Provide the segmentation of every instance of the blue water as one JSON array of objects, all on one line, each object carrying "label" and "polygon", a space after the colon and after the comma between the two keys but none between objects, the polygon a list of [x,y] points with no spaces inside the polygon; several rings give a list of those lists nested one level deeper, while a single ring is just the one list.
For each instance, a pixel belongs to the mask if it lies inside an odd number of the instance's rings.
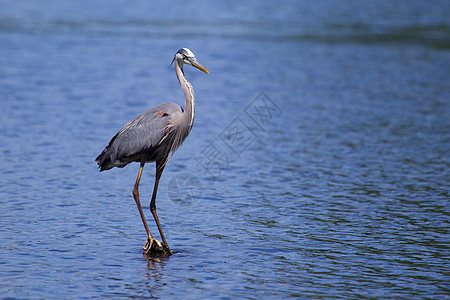
[{"label": "blue water", "polygon": [[[380,299],[449,298],[449,290],[450,90],[450,4],[446,1],[352,1],[238,1],[155,3],[132,1],[38,1],[0,1],[0,297],[27,298],[156,298],[169,299],[228,298],[367,298]],[[170,100],[184,106],[184,98],[170,63],[177,49],[188,46],[210,72],[210,76],[186,66],[186,73],[196,92],[196,116],[193,131],[164,170],[157,201],[159,216],[173,255],[165,259],[146,259],[140,250],[146,238],[131,192],[138,170],[138,164],[99,173],[94,159],[122,125],[145,109]],[[140,190],[151,232],[157,232],[148,209],[154,178],[154,164],[145,167]]]}]

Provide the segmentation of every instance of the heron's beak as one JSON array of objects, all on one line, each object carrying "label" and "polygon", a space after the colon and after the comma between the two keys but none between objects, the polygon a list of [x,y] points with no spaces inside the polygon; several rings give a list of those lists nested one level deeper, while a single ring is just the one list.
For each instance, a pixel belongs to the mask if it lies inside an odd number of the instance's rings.
[{"label": "heron's beak", "polygon": [[206,68],[197,61],[195,60],[194,60],[190,61],[190,62],[192,66],[197,68],[202,71],[208,74],[209,74],[209,73]]}]

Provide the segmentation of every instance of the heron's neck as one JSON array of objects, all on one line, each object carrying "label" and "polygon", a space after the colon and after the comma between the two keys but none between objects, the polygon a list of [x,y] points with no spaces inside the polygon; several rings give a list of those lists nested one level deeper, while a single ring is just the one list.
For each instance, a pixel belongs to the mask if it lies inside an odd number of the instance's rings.
[{"label": "heron's neck", "polygon": [[195,102],[194,91],[192,86],[186,78],[183,71],[183,65],[176,60],[175,59],[175,64],[176,74],[180,84],[185,96],[185,105],[184,109],[183,118],[187,119],[189,126],[189,132],[192,127],[194,119],[195,111]]}]

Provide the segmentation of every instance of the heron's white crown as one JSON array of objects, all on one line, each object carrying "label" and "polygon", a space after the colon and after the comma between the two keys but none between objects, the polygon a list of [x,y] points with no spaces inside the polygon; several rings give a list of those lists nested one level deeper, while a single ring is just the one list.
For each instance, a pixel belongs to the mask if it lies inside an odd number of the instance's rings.
[{"label": "heron's white crown", "polygon": [[184,50],[185,53],[183,53],[189,57],[195,57],[194,53],[189,49],[187,48],[183,48],[179,50]]},{"label": "heron's white crown", "polygon": [[206,73],[209,74],[209,73],[197,60],[193,52],[187,48],[182,48],[177,51],[177,52],[172,61],[172,64],[176,59],[179,63],[179,67],[182,69],[183,64],[187,64],[196,68],[197,68]]},{"label": "heron's white crown", "polygon": [[195,62],[196,60],[194,53],[189,49],[187,48],[180,48],[174,57],[183,61],[183,63],[191,65],[191,62]]}]

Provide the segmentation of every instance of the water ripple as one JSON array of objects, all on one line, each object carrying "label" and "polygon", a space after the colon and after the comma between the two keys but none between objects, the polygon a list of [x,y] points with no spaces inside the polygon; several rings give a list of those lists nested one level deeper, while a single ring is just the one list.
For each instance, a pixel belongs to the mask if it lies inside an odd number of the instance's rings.
[{"label": "water ripple", "polygon": [[[360,1],[361,8],[340,0],[327,3],[250,1],[245,5],[222,1],[207,7],[185,3],[168,7],[111,0],[107,9],[94,0],[81,5],[70,2],[40,1],[34,4],[17,1],[0,3],[0,132],[0,271],[2,296],[16,298],[275,298],[374,298],[379,299],[448,298],[449,158],[450,140],[448,72],[448,6],[445,1],[417,2],[398,7],[391,1]],[[174,255],[165,259],[147,259],[140,250],[146,239],[131,192],[138,169],[137,165],[99,173],[93,159],[122,124],[148,107],[164,101],[184,102],[169,64],[173,51],[184,45],[194,48],[212,74],[207,78],[186,70],[197,92],[196,123],[189,138],[166,167],[158,196],[158,214]],[[251,145],[238,154],[219,136],[236,117],[257,135]],[[201,184],[201,195],[189,203],[169,197],[171,179],[181,173],[195,176]],[[262,90],[280,109],[262,129],[245,110]],[[199,155],[211,143],[226,154],[230,162],[213,177],[199,164]],[[152,233],[157,231],[148,211],[154,176],[154,165],[146,166],[139,191]]]}]

